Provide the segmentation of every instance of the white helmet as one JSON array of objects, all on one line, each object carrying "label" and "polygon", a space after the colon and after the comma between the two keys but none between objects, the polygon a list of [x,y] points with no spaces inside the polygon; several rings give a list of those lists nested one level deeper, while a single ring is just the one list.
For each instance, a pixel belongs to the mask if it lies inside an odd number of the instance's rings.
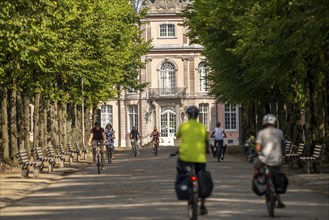
[{"label": "white helmet", "polygon": [[266,114],[263,118],[263,122],[262,120],[263,125],[268,125],[268,124],[272,125],[276,125],[277,119],[275,115],[271,114]]}]

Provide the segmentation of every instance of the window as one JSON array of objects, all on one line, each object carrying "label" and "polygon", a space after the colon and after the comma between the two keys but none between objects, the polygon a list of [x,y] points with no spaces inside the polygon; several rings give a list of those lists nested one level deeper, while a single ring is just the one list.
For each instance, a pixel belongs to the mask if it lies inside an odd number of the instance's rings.
[{"label": "window", "polygon": [[160,68],[160,94],[163,95],[174,95],[176,92],[176,83],[175,68],[173,64],[169,62],[163,62]]},{"label": "window", "polygon": [[205,125],[208,130],[209,128],[208,118],[209,112],[209,104],[203,103],[199,105],[199,122],[204,124]]},{"label": "window", "polygon": [[102,105],[101,108],[101,125],[104,129],[105,128],[107,123],[109,123],[113,125],[113,106],[111,105]]},{"label": "window", "polygon": [[236,107],[229,104],[225,104],[224,110],[225,124],[225,129],[230,130],[236,130],[237,128],[237,109]]},{"label": "window", "polygon": [[136,105],[129,105],[128,108],[128,121],[129,119],[128,124],[129,122],[128,126],[130,132],[132,129],[132,127],[136,127],[138,130],[138,106]]},{"label": "window", "polygon": [[175,37],[175,25],[171,24],[161,24],[160,27],[160,37]]},{"label": "window", "polygon": [[201,62],[198,67],[199,77],[199,85],[200,91],[207,91],[208,89],[207,80],[206,78],[208,74],[208,70],[205,63],[203,62]]}]

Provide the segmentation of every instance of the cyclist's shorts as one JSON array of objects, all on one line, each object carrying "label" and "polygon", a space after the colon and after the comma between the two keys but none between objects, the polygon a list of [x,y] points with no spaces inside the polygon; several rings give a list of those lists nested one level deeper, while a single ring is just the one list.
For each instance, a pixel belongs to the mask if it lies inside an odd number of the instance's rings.
[{"label": "cyclist's shorts", "polygon": [[185,162],[179,159],[178,158],[177,165],[177,172],[180,173],[186,173],[187,171],[187,166],[192,165],[190,164],[194,164],[195,166],[195,173],[197,173],[201,171],[205,171],[206,169],[206,163],[199,163]]},{"label": "cyclist's shorts", "polygon": [[[265,164],[258,158],[256,158],[254,162],[254,168],[258,170],[262,169],[266,164]],[[269,166],[270,171],[273,175],[279,172],[280,172],[281,168],[281,166]]]}]

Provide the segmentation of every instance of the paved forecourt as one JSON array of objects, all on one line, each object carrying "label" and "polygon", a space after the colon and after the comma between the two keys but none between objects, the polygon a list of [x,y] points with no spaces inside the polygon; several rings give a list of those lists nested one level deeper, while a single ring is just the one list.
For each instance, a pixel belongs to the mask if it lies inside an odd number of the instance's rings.
[{"label": "paved forecourt", "polygon": [[[52,184],[48,187],[33,193],[11,205],[0,210],[0,220],[15,219],[34,220],[41,219],[56,220],[60,219],[127,220],[152,220],[187,219],[186,201],[177,201],[174,190],[174,182],[176,174],[176,158],[169,158],[169,154],[174,151],[174,147],[161,147],[157,158],[152,154],[149,148],[141,150],[141,155],[135,158],[130,150],[118,152],[112,164],[108,164],[99,176],[95,164],[80,171],[70,175]],[[269,219],[263,197],[256,196],[251,190],[251,184],[252,168],[251,164],[227,153],[225,160],[219,163],[209,155],[208,169],[212,172],[215,184],[213,195],[207,200],[208,216],[200,216],[200,219]],[[290,183],[287,194],[283,195],[283,200],[287,206],[285,209],[275,209],[276,219],[328,219],[329,215],[328,200],[327,196],[304,189],[294,183]]]}]

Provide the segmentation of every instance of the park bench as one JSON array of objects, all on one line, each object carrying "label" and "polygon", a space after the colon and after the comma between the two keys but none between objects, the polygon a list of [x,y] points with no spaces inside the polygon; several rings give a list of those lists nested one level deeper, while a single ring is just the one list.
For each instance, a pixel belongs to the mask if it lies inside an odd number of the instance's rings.
[{"label": "park bench", "polygon": [[69,152],[69,151],[67,152],[65,151],[63,145],[61,144],[58,145],[59,154],[64,156],[65,158],[66,156],[69,157],[69,164],[71,165],[73,161],[73,153]]},{"label": "park bench", "polygon": [[59,160],[59,167],[64,167],[65,157],[64,155],[57,155],[55,152],[53,147],[49,145],[47,148],[47,154],[48,156],[56,159]]},{"label": "park bench", "polygon": [[303,168],[305,172],[309,174],[310,172],[310,166],[311,164],[315,172],[321,172],[321,158],[323,154],[324,150],[324,145],[315,145],[312,156],[300,157],[300,161],[301,160],[303,164]]},{"label": "park bench", "polygon": [[285,144],[284,153],[283,153],[285,161],[286,161],[287,164],[288,162],[288,160],[287,155],[291,153],[293,150],[294,146],[292,142],[291,141],[287,141]]},{"label": "park bench", "polygon": [[81,155],[83,160],[86,160],[87,151],[87,147],[83,144],[81,144],[81,146],[80,151],[82,155]]},{"label": "park bench", "polygon": [[47,163],[48,165],[48,172],[52,172],[55,164],[56,163],[56,159],[52,157],[45,157],[43,153],[43,151],[41,147],[34,147],[32,150],[34,157],[35,161],[39,161],[43,163]]},{"label": "park bench", "polygon": [[[303,154],[304,153],[305,145],[304,143],[300,143],[297,148],[297,152],[294,152],[294,150],[291,150],[291,152],[287,154],[286,154],[285,158],[286,156],[286,160],[288,163],[290,168],[293,168],[293,165],[294,161],[297,161],[297,165],[301,168],[303,165],[300,160],[300,158]],[[296,147],[293,145],[292,145],[293,146],[292,148]]]},{"label": "park bench", "polygon": [[32,167],[33,169],[33,176],[34,178],[38,178],[39,176],[40,170],[42,170],[43,166],[42,162],[37,162],[29,161],[28,158],[27,151],[22,149],[23,150],[19,150],[16,154],[16,157],[21,167],[21,178],[28,178],[29,176],[29,168]]},{"label": "park bench", "polygon": [[72,155],[76,154],[77,160],[78,163],[80,160],[80,151],[79,147],[77,143],[74,144],[74,147],[71,147],[73,146],[69,143],[68,142],[67,147],[68,151],[72,153]]}]

